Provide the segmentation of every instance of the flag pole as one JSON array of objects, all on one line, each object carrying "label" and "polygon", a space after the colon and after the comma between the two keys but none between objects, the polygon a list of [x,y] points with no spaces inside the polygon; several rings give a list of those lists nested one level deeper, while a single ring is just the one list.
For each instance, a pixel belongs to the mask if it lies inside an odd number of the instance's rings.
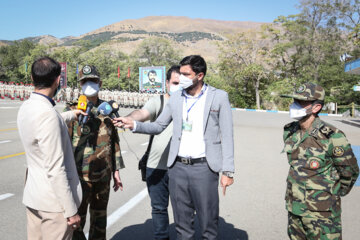
[{"label": "flag pole", "polygon": [[76,87],[79,88],[81,87],[77,85],[80,83],[78,81],[79,75],[78,66],[78,62],[76,65],[76,72],[77,78]]}]

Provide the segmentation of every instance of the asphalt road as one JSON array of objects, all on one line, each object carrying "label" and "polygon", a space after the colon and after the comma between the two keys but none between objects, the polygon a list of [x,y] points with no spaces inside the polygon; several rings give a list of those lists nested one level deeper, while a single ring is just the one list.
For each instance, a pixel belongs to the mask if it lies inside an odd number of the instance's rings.
[{"label": "asphalt road", "polygon": [[[283,145],[282,138],[282,126],[291,121],[287,114],[233,111],[235,151],[235,182],[227,191],[226,196],[222,196],[219,186],[220,202],[220,234],[219,239],[230,240],[237,239],[272,240],[287,239],[287,213],[284,207],[284,200],[285,186],[288,167],[286,156],[281,153]],[[108,210],[108,223],[107,238],[122,240],[145,240],[152,239],[152,227],[150,201],[146,191],[145,183],[140,181],[140,173],[137,169],[137,161],[147,149],[148,136],[119,131],[122,151],[126,167],[120,173],[125,189],[121,192],[111,192]],[[24,151],[17,131],[16,116],[21,102],[0,99],[0,239],[26,239],[26,223],[25,208],[22,202],[22,195],[26,165]],[[353,191],[342,200],[343,239],[348,240],[358,239],[360,235],[360,207],[359,203],[360,195],[360,187],[354,187]],[[360,128],[356,125],[346,124],[341,117],[323,117],[323,119],[343,130],[352,144],[360,147]],[[170,206],[171,238],[175,240],[175,232],[171,208]],[[131,109],[120,109],[121,116],[128,113]],[[61,110],[63,105],[58,104],[57,108]]]}]

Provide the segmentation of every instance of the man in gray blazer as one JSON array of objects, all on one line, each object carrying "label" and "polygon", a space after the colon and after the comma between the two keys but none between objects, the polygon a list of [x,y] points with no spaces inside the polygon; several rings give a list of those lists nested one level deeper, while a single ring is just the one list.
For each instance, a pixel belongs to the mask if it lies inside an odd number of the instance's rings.
[{"label": "man in gray blazer", "polygon": [[60,114],[54,109],[55,103],[53,99],[60,88],[60,77],[61,67],[59,63],[52,59],[47,57],[43,57],[34,62],[31,69],[31,77],[34,83],[35,89],[28,100],[23,103],[18,112],[17,123],[21,140],[25,150],[27,166],[27,174],[23,198],[23,202],[26,207],[27,215],[27,225],[28,239],[71,239],[73,230],[79,226],[80,222],[80,218],[77,212],[82,197],[81,187],[75,164],[74,157],[66,123],[77,118],[81,111],[77,110]]},{"label": "man in gray blazer", "polygon": [[167,166],[169,167],[169,187],[178,239],[194,239],[195,232],[193,227],[195,211],[198,217],[203,239],[217,239],[218,230],[219,206],[218,186],[219,172],[222,172],[220,183],[223,188],[223,195],[227,187],[233,183],[234,161],[233,126],[231,109],[227,93],[203,83],[207,68],[204,59],[196,54],[184,58],[180,63],[180,85],[184,90],[173,93],[162,113],[154,123],[144,123],[130,120],[122,117],[115,119],[117,126],[128,128],[137,133],[160,134],[173,120],[173,130]]}]

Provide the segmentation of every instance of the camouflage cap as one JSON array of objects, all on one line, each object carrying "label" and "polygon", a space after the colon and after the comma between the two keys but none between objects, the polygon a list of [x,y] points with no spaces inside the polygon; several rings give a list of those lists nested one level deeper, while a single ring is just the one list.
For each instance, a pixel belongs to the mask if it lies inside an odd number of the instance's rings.
[{"label": "camouflage cap", "polygon": [[80,81],[87,78],[93,78],[100,79],[100,76],[95,66],[91,65],[85,65],[82,69],[79,74],[79,80],[77,81]]},{"label": "camouflage cap", "polygon": [[306,101],[313,101],[318,100],[323,101],[325,97],[325,92],[323,88],[319,85],[309,82],[301,85],[297,88],[293,94],[284,94],[280,96],[283,97],[292,98],[294,99]]}]

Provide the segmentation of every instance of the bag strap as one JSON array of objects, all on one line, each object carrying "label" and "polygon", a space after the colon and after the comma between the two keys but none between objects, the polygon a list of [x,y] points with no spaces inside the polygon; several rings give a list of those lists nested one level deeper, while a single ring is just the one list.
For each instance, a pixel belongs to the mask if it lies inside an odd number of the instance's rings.
[{"label": "bag strap", "polygon": [[[164,96],[162,95],[160,95],[160,100],[161,102],[160,109],[157,115],[156,114],[156,119],[158,118],[161,113],[163,109],[164,101]],[[148,148],[147,146],[146,154],[149,154],[151,149],[152,144],[154,136],[155,135],[151,135],[149,141]]]}]

